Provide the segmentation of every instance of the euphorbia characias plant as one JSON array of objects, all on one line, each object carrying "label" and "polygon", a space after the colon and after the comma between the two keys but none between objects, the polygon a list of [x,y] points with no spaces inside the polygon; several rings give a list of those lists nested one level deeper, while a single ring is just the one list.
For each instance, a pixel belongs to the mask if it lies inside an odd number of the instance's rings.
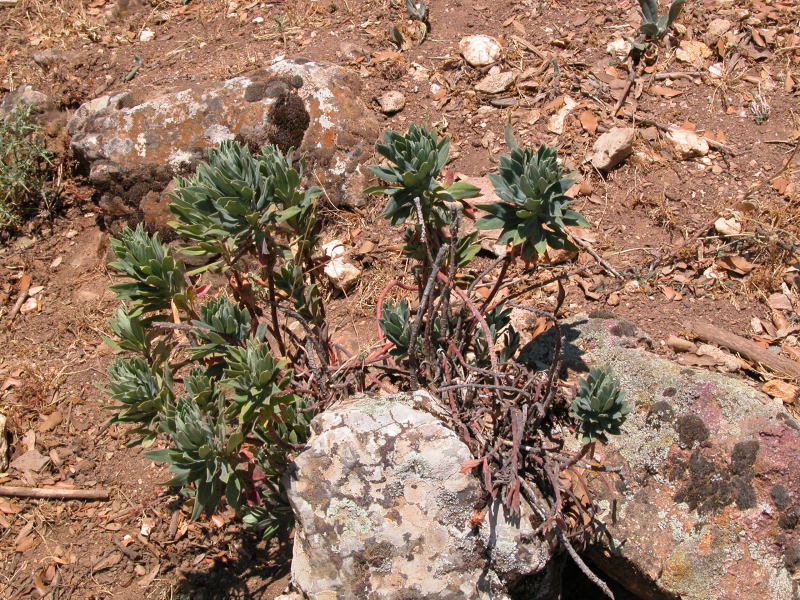
[{"label": "euphorbia characias plant", "polygon": [[[281,480],[289,461],[308,439],[310,419],[332,401],[354,392],[427,388],[449,408],[451,423],[476,457],[468,468],[480,468],[487,499],[500,497],[510,510],[519,511],[522,477],[543,478],[563,468],[538,434],[549,422],[557,405],[557,356],[546,374],[516,361],[521,338],[512,326],[512,299],[531,287],[510,293],[509,266],[519,254],[528,262],[551,248],[572,248],[567,227],[588,225],[565,194],[575,180],[562,171],[555,148],[522,149],[507,131],[511,153],[501,158],[498,173],[490,175],[500,202],[478,205],[489,213],[475,226],[501,230],[499,240],[513,250],[487,265],[478,261],[477,231],[464,236],[460,223],[471,212],[466,201],[479,195],[478,187],[444,176],[450,140],[433,129],[412,125],[406,134],[388,131],[376,148],[387,162],[369,167],[382,181],[367,191],[388,197],[384,214],[392,225],[405,225],[403,254],[411,264],[414,285],[392,280],[380,293],[376,310],[381,341],[377,350],[356,356],[331,341],[320,270],[325,261],[317,254],[321,227],[316,205],[321,189],[303,186],[302,166],[291,153],[269,146],[253,156],[243,145],[228,141],[211,151],[192,177],[178,179],[171,210],[177,218],[172,227],[185,243],[180,252],[205,257],[205,265],[190,269],[159,238],[140,227],[125,230],[111,243],[118,259],[110,266],[122,280],[113,287],[123,304],[110,321],[115,340],[108,340],[120,354],[111,365],[107,392],[116,402],[114,422],[135,424],[133,443],[152,445],[160,435],[169,447],[149,453],[150,458],[167,463],[174,476],[167,483],[194,499],[193,517],[227,502],[246,522],[271,534],[292,521]],[[593,440],[617,431],[626,413],[617,387],[607,378],[593,373],[572,410],[584,436]],[[226,275],[227,288],[213,288],[202,280],[209,269]],[[411,292],[410,298],[388,298],[397,286]],[[557,326],[559,321],[550,312],[532,309]],[[501,270],[494,281],[485,281],[498,266]]]}]

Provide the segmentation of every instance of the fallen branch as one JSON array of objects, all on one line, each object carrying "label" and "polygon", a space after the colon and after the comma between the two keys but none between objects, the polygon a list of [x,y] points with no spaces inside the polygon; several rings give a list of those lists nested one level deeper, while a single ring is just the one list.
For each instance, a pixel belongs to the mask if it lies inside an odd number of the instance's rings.
[{"label": "fallen branch", "polygon": [[13,486],[0,486],[0,496],[33,498],[48,499],[72,499],[95,500],[107,500],[109,497],[109,491],[104,489],[85,489],[51,488],[21,487]]},{"label": "fallen branch", "polygon": [[11,325],[15,317],[28,297],[28,292],[31,285],[31,276],[27,273],[22,275],[18,282],[19,295],[13,307],[9,313],[7,319],[7,327]]},{"label": "fallen branch", "polygon": [[739,354],[750,361],[760,364],[774,371],[800,379],[800,363],[773,353],[751,341],[739,335],[729,332],[707,323],[688,321],[684,326],[687,332],[700,339],[726,348]]},{"label": "fallen branch", "polygon": [[[623,116],[635,122],[638,122],[644,125],[655,127],[660,130],[666,132],[680,128],[667,125],[651,119],[642,116],[636,113],[624,113],[619,116]],[[728,146],[706,136],[703,136],[703,138],[711,148],[729,155],[732,156],[737,156],[734,150]]]},{"label": "fallen branch", "polygon": [[681,78],[692,79],[703,75],[705,73],[698,71],[693,71],[689,72],[669,72],[659,73],[654,76],[655,81],[661,81],[669,79],[677,79]]},{"label": "fallen branch", "polygon": [[603,268],[615,277],[620,279],[624,279],[623,275],[596,252],[588,242],[574,235],[573,234],[572,240],[578,245],[588,252]]}]

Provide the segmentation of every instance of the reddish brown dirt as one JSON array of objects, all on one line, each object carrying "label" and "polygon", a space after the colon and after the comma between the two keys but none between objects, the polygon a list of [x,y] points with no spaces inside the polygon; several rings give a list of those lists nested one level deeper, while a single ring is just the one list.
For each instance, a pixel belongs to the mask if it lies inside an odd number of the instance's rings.
[{"label": "reddish brown dirt", "polygon": [[[671,88],[682,92],[671,99],[652,93],[666,82],[644,79],[643,90],[635,88],[627,107],[657,122],[706,130],[734,150],[735,156],[712,151],[708,161],[675,159],[661,134],[651,130],[636,142],[637,155],[604,177],[582,163],[599,133],[627,121],[610,117],[625,67],[604,48],[640,21],[633,1],[431,2],[431,34],[421,46],[397,54],[388,37],[390,23],[402,21],[402,2],[285,0],[269,3],[239,1],[235,16],[228,1],[131,1],[19,0],[13,5],[0,4],[0,95],[26,82],[48,93],[67,111],[96,96],[130,86],[158,88],[233,76],[258,67],[280,54],[334,62],[357,70],[363,77],[365,102],[377,110],[374,98],[387,89],[406,94],[407,107],[394,117],[381,117],[387,127],[402,130],[411,122],[439,124],[453,139],[453,170],[475,177],[491,171],[504,151],[503,127],[510,117],[521,143],[559,145],[568,167],[579,170],[586,184],[574,205],[594,224],[586,237],[626,278],[620,282],[598,267],[568,285],[564,313],[609,309],[649,331],[657,342],[680,332],[685,318],[703,319],[750,337],[752,317],[790,328],[783,347],[798,345],[790,332],[798,317],[793,310],[774,311],[766,302],[792,274],[786,270],[796,259],[775,242],[797,244],[798,159],[788,164],[800,136],[797,109],[800,74],[800,34],[793,1],[691,1],[679,21],[684,39],[701,39],[711,19],[725,17],[747,35],[726,51],[724,65],[732,71],[719,80],[709,77],[710,57],[698,68],[704,75],[674,79]],[[191,523],[176,497],[157,484],[168,475],[126,445],[123,429],[107,426],[106,398],[100,390],[111,355],[100,339],[114,303],[106,270],[108,235],[98,229],[91,194],[76,177],[65,187],[66,210],[51,224],[39,219],[0,252],[0,408],[9,417],[13,458],[25,452],[25,432],[35,431],[35,448],[51,460],[38,472],[10,471],[0,482],[11,485],[71,485],[111,489],[109,502],[0,499],[0,598],[272,598],[285,588],[289,557],[241,535],[229,518]],[[360,213],[332,212],[330,231],[359,246],[370,239],[377,246],[362,257],[367,269],[358,290],[334,304],[334,328],[372,335],[371,315],[381,285],[404,270],[395,248],[401,237],[377,218],[377,207]],[[518,103],[512,108],[494,108],[472,90],[481,75],[458,60],[458,40],[473,32],[497,36],[507,48],[504,67],[528,74],[539,86],[502,95]],[[769,240],[728,243],[714,229],[713,223],[748,199],[739,217],[745,231],[766,230]],[[15,298],[14,284],[23,272],[31,275],[42,309],[20,314],[9,327],[5,320]],[[548,122],[567,95],[579,103],[559,135],[548,130]],[[662,45],[653,73],[695,71]],[[727,255],[742,256],[758,266],[743,278],[713,265]],[[769,118],[758,126],[749,107],[759,90],[772,106]],[[589,110],[600,119],[597,133],[586,132],[577,118]],[[52,50],[53,61],[44,68],[33,61],[33,54]],[[57,414],[61,421],[45,432],[41,422]],[[144,28],[156,33],[153,42],[138,41]],[[528,301],[545,303],[552,290],[531,297]],[[129,85],[137,56],[144,61]]]}]

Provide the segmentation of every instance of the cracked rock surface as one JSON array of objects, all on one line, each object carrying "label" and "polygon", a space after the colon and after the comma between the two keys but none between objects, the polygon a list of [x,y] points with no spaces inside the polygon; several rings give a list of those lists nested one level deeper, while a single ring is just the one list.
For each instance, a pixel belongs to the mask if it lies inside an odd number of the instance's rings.
[{"label": "cracked rock surface", "polygon": [[313,438],[288,473],[287,490],[297,521],[292,569],[293,584],[309,599],[362,598],[393,600],[423,598],[430,600],[507,599],[507,588],[526,576],[542,575],[533,598],[553,598],[557,587],[547,575],[553,572],[550,547],[544,539],[530,539],[533,529],[525,509],[519,524],[494,507],[481,528],[473,528],[469,521],[481,493],[480,483],[472,474],[462,472],[461,463],[472,458],[465,444],[433,413],[437,410],[433,400],[424,392],[381,397],[356,396],[316,417],[312,423]]},{"label": "cracked rock surface", "polygon": [[88,170],[90,180],[102,193],[100,205],[106,224],[119,220],[132,224],[146,218],[149,204],[140,202],[150,193],[160,194],[175,175],[189,175],[206,156],[207,149],[226,140],[239,140],[255,151],[267,144],[275,144],[283,150],[294,148],[305,157],[307,170],[314,173],[313,184],[322,183],[335,204],[358,203],[361,197],[361,163],[366,160],[378,135],[378,125],[359,98],[360,84],[357,77],[338,66],[297,58],[276,60],[264,68],[227,80],[193,85],[173,90],[133,88],[97,98],[82,105],[67,123],[72,149]]},{"label": "cracked rock surface", "polygon": [[[634,406],[619,436],[611,436],[607,445],[597,448],[598,459],[606,466],[621,469],[621,476],[586,472],[604,532],[590,553],[594,564],[644,600],[797,600],[800,592],[800,424],[784,410],[782,403],[761,393],[737,377],[687,367],[645,351],[651,339],[628,322],[607,314],[567,319],[562,326],[566,342],[566,363],[580,373],[591,367],[609,365]],[[547,335],[528,347],[527,359],[537,363],[549,350],[552,339]],[[580,442],[571,440],[573,451]]]}]

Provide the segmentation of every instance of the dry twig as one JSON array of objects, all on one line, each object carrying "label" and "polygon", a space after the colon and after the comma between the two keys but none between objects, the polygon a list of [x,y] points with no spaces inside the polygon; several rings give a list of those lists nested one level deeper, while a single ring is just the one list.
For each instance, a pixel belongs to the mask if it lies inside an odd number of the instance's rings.
[{"label": "dry twig", "polygon": [[48,499],[61,499],[108,500],[109,496],[109,491],[105,489],[80,489],[58,488],[44,488],[12,486],[0,486],[0,496]]}]

